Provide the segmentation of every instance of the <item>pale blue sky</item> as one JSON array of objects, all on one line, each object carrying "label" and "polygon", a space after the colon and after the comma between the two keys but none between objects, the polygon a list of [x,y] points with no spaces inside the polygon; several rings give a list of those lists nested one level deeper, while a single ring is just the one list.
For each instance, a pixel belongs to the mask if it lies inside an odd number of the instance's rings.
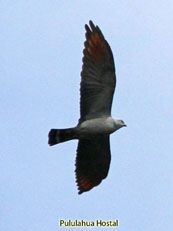
[{"label": "pale blue sky", "polygon": [[[0,144],[0,231],[55,231],[60,230],[58,223],[59,219],[79,219],[90,220],[101,219],[106,220],[119,219],[119,231],[173,231],[173,226],[173,172],[173,158],[172,154],[173,144],[173,67],[173,2],[169,0],[137,1],[124,0],[120,1],[107,0],[81,1],[39,1],[22,1],[0,0],[0,75]],[[47,146],[47,135],[50,129],[68,127],[76,125],[79,117],[79,89],[82,54],[84,38],[84,25],[91,19],[100,27],[111,47],[114,55],[117,75],[117,86],[111,114],[124,120],[127,126],[111,136],[111,144],[112,160],[108,177],[100,185],[89,192],[78,196],[75,181],[74,169],[77,141],[73,141],[52,147]],[[110,230],[107,228],[95,228],[99,230]]]}]

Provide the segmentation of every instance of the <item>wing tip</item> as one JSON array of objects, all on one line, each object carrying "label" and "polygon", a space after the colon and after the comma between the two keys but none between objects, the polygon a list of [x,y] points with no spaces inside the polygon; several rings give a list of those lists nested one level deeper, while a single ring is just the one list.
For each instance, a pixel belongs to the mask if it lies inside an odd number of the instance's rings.
[{"label": "wing tip", "polygon": [[77,170],[75,170],[76,176],[76,182],[78,190],[78,193],[79,195],[85,192],[89,191],[101,183],[102,180],[100,179],[96,179],[98,178],[91,179],[90,177],[86,176],[79,176],[81,175],[77,174]]},{"label": "wing tip", "polygon": [[96,30],[94,29],[96,28],[93,22],[91,21],[93,20],[89,20],[89,24],[92,30]]},{"label": "wing tip", "polygon": [[[88,24],[85,24],[85,29],[87,32],[91,33],[92,31],[95,31],[97,26],[95,26],[92,20],[89,20],[89,23]],[[88,25],[89,24],[89,25]]]}]

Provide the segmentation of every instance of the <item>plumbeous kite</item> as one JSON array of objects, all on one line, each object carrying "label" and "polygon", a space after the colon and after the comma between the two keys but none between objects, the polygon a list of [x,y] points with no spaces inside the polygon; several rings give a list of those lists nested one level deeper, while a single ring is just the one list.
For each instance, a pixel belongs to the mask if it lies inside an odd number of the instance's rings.
[{"label": "plumbeous kite", "polygon": [[78,144],[75,168],[76,180],[79,194],[90,190],[94,187],[100,184],[102,180],[106,178],[109,169],[111,157],[110,150],[110,134],[127,125],[121,120],[117,119],[111,117],[111,108],[116,81],[114,61],[111,49],[108,43],[105,39],[99,27],[94,25],[92,21],[88,21],[90,26],[85,25],[86,35],[86,41],[84,42],[83,59],[83,63],[81,75],[80,92],[81,95],[80,100],[80,118],[77,126],[65,129],[50,129],[48,144],[51,146],[56,144],[74,139],[78,139],[79,140]]}]

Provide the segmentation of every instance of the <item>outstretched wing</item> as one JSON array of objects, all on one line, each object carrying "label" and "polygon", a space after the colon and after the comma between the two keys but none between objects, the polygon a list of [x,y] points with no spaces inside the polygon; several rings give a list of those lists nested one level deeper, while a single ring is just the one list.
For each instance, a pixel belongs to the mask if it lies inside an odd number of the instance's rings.
[{"label": "outstretched wing", "polygon": [[90,139],[80,139],[78,145],[76,161],[76,180],[80,194],[86,191],[88,191],[99,184],[107,176],[110,164],[111,157],[110,152],[109,136],[102,136],[98,137],[90,137]]},{"label": "outstretched wing", "polygon": [[80,92],[81,90],[80,111],[81,115],[80,122],[90,119],[96,118],[104,116],[109,116],[111,112],[111,108],[114,91],[116,83],[115,70],[113,56],[111,49],[98,26],[95,26],[91,20],[90,23],[90,28],[85,24],[86,34],[86,40],[84,44],[85,47],[83,51],[84,56],[83,59],[83,65],[81,75],[81,85]]}]

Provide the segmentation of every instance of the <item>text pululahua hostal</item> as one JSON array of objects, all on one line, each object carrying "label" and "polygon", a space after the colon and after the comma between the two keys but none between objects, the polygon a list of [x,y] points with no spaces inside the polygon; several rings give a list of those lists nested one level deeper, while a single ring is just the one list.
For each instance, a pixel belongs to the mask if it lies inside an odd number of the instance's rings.
[{"label": "text pululahua hostal", "polygon": [[61,219],[60,221],[59,219],[59,226],[64,227],[62,226],[67,227],[95,227],[93,226],[98,227],[118,227],[119,225],[119,220],[97,220],[93,221],[79,220],[65,220]]}]

